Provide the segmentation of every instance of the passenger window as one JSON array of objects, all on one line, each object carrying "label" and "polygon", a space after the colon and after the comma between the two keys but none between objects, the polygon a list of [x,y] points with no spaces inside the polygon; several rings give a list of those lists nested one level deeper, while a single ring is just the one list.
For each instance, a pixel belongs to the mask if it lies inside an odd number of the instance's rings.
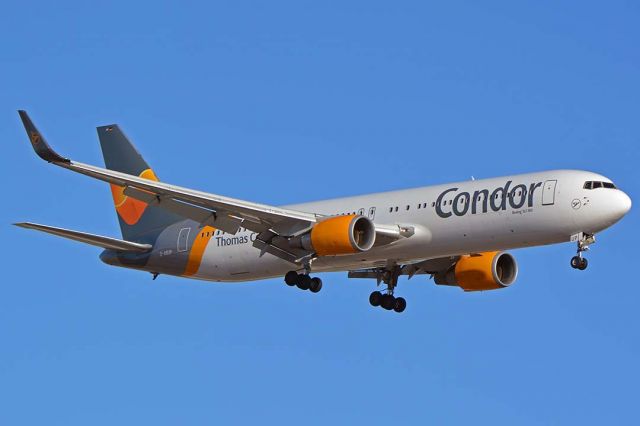
[{"label": "passenger window", "polygon": [[368,214],[369,219],[374,220],[375,216],[375,213],[376,207],[370,207]]},{"label": "passenger window", "polygon": [[390,213],[393,212],[393,207],[390,207],[389,211]]},{"label": "passenger window", "polygon": [[432,207],[435,207],[435,202],[432,202]]},{"label": "passenger window", "polygon": [[406,209],[407,211],[411,208],[410,207],[409,205],[406,205]]},{"label": "passenger window", "polygon": [[396,213],[398,211],[398,207],[396,205],[395,210]]}]

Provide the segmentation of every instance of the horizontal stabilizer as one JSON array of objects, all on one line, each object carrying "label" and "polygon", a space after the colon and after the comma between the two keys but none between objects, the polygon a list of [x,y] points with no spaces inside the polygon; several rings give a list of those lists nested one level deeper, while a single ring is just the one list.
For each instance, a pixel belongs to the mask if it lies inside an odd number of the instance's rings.
[{"label": "horizontal stabilizer", "polygon": [[117,251],[140,252],[146,252],[152,249],[152,245],[132,242],[78,231],[44,225],[27,222],[13,224],[15,225],[24,228],[37,230],[58,236],[100,247]]}]

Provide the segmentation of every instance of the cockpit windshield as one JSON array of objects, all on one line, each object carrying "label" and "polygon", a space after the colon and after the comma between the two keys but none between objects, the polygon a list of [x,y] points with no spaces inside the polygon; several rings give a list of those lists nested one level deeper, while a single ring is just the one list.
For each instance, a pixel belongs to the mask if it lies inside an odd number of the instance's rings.
[{"label": "cockpit windshield", "polygon": [[598,181],[587,181],[582,188],[591,190],[592,189],[602,188],[613,189],[617,189],[615,185],[614,184],[610,182]]}]

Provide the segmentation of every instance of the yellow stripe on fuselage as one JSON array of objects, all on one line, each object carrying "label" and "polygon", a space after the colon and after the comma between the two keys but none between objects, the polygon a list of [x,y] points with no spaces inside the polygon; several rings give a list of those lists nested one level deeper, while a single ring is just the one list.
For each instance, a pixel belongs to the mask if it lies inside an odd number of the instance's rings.
[{"label": "yellow stripe on fuselage", "polygon": [[198,272],[205,250],[210,240],[213,236],[216,230],[217,229],[206,225],[200,231],[198,235],[194,241],[190,251],[186,267],[183,276],[193,276]]}]

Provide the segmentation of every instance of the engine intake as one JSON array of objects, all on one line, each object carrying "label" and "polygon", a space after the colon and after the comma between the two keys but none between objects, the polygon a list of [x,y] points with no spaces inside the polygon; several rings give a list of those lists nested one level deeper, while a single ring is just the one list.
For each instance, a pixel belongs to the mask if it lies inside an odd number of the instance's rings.
[{"label": "engine intake", "polygon": [[374,245],[376,236],[375,227],[371,220],[361,215],[346,215],[326,219],[318,223],[307,233],[290,241],[291,246],[303,248],[310,251],[315,251],[318,256],[325,256],[351,254],[368,250]]},{"label": "engine intake", "polygon": [[511,254],[504,252],[487,252],[478,254],[462,256],[453,267],[443,274],[436,274],[435,279],[436,284],[445,285],[455,285],[460,287],[466,291],[478,291],[498,289],[507,287],[517,280],[518,268],[515,259]]}]

